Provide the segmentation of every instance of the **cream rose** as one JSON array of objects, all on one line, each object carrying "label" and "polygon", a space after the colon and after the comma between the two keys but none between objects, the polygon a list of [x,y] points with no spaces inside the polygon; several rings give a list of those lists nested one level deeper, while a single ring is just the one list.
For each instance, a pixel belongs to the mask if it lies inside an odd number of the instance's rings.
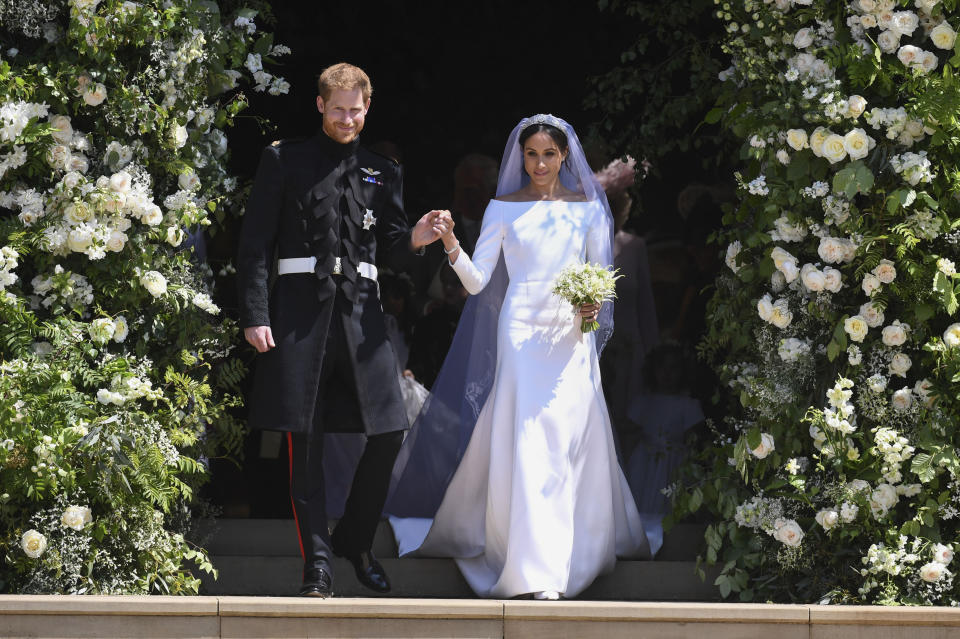
[{"label": "cream rose", "polygon": [[870,138],[862,128],[855,128],[847,133],[843,138],[844,148],[847,153],[852,160],[864,159],[868,154],[870,146],[869,144]]},{"label": "cream rose", "polygon": [[884,322],[884,313],[872,302],[868,302],[861,305],[859,313],[871,328],[875,328],[881,326]]},{"label": "cream rose", "polygon": [[757,306],[758,314],[762,320],[769,322],[773,314],[773,303],[770,295],[766,294],[758,301]]},{"label": "cream rose", "polygon": [[836,510],[822,510],[817,513],[814,520],[825,529],[823,530],[830,530],[836,526],[839,520],[839,515]]},{"label": "cream rose", "polygon": [[919,24],[918,16],[913,11],[899,11],[894,13],[891,26],[894,30],[903,35],[909,36],[915,31]]},{"label": "cream rose", "polygon": [[804,49],[812,45],[814,40],[814,31],[810,28],[802,28],[794,35],[793,42],[794,46],[799,49]]},{"label": "cream rose", "polygon": [[888,29],[881,32],[877,38],[877,43],[882,51],[885,53],[892,53],[897,50],[900,40],[900,34]]},{"label": "cream rose", "polygon": [[167,282],[165,277],[160,273],[156,271],[148,271],[140,276],[140,282],[149,293],[155,297],[160,297],[166,293],[167,289]]},{"label": "cream rose", "polygon": [[849,523],[855,520],[859,511],[859,507],[855,504],[849,502],[845,502],[841,505],[840,512],[840,517],[843,522]]},{"label": "cream rose", "polygon": [[778,302],[774,304],[772,313],[769,322],[781,329],[784,329],[790,325],[793,316],[787,305],[786,300],[778,300]]},{"label": "cream rose", "polygon": [[126,193],[130,191],[132,180],[131,175],[123,170],[112,175],[109,180],[109,186],[112,191],[119,193]]},{"label": "cream rose", "polygon": [[55,115],[49,118],[49,124],[53,127],[52,137],[58,142],[66,145],[70,143],[73,137],[74,131],[71,122],[71,117],[64,115]]},{"label": "cream rose", "polygon": [[816,156],[821,157],[823,156],[823,145],[828,136],[832,134],[829,130],[823,127],[816,127],[809,137],[809,147]]},{"label": "cream rose", "polygon": [[847,101],[847,110],[846,114],[848,118],[855,119],[859,117],[865,110],[867,103],[866,99],[859,95],[851,95]]},{"label": "cream rose", "polygon": [[868,332],[869,328],[867,323],[863,317],[859,315],[855,315],[844,320],[844,330],[850,337],[850,339],[856,342],[862,342]]},{"label": "cream rose", "polygon": [[831,133],[824,139],[821,151],[823,157],[833,164],[841,161],[848,155],[844,143],[844,138],[834,133]]},{"label": "cream rose", "polygon": [[955,44],[957,34],[948,22],[943,21],[931,30],[929,37],[936,47],[943,50],[952,50]]},{"label": "cream rose", "polygon": [[913,390],[923,405],[929,408],[934,404],[935,399],[933,393],[933,386],[929,379],[917,380]]},{"label": "cream rose", "polygon": [[823,273],[811,264],[805,264],[800,271],[800,278],[806,288],[812,292],[819,292],[825,288],[825,278]]},{"label": "cream rose", "polygon": [[185,238],[185,234],[179,226],[172,226],[167,228],[166,235],[166,239],[167,243],[174,247],[178,247],[182,243]]},{"label": "cream rose", "polygon": [[954,323],[947,328],[943,335],[944,342],[948,347],[952,348],[960,346],[960,323]]},{"label": "cream rose", "polygon": [[891,403],[894,408],[899,411],[905,411],[909,410],[913,403],[912,390],[908,387],[904,387],[899,390],[895,391],[891,399]]},{"label": "cream rose", "polygon": [[106,240],[106,249],[112,252],[118,252],[122,251],[125,245],[128,240],[128,236],[120,230],[115,229],[111,231],[110,237]]},{"label": "cream rose", "polygon": [[907,333],[910,325],[902,324],[898,320],[886,327],[882,331],[882,340],[885,345],[890,346],[899,346],[905,343],[907,337]]},{"label": "cream rose", "polygon": [[181,189],[189,191],[192,191],[200,188],[200,180],[194,171],[190,170],[181,173],[178,179],[178,183]]},{"label": "cream rose", "polygon": [[175,148],[182,148],[186,143],[188,136],[186,127],[182,125],[176,124],[171,127],[170,134],[170,139]]},{"label": "cream rose", "polygon": [[884,483],[878,485],[870,494],[870,500],[871,509],[877,512],[885,513],[895,506],[899,500],[899,496],[893,486],[889,484]]},{"label": "cream rose", "polygon": [[95,84],[91,82],[85,88],[82,94],[82,98],[87,105],[92,106],[97,106],[104,102],[108,95],[106,87],[101,83],[97,83]]},{"label": "cream rose", "polygon": [[883,258],[871,272],[884,284],[888,284],[892,282],[896,279],[897,273],[893,262]]},{"label": "cream rose", "polygon": [[115,329],[113,337],[113,340],[118,343],[124,342],[127,337],[129,332],[129,328],[127,320],[123,315],[118,315],[114,320]]},{"label": "cream rose", "polygon": [[874,292],[878,290],[881,286],[880,280],[872,273],[868,273],[864,275],[862,283],[862,289],[868,296],[872,296]]},{"label": "cream rose", "polygon": [[157,226],[163,219],[163,214],[160,208],[156,204],[150,203],[144,207],[141,217],[141,220],[146,224],[150,226]]},{"label": "cream rose", "polygon": [[769,455],[775,448],[775,442],[773,436],[768,433],[761,433],[761,443],[749,452],[759,459],[763,459]]},{"label": "cream rose", "polygon": [[45,551],[47,547],[47,540],[45,536],[36,530],[30,529],[23,534],[21,540],[21,548],[30,558],[39,558]]},{"label": "cream rose", "polygon": [[64,526],[78,531],[83,529],[86,524],[92,522],[92,514],[90,508],[83,506],[68,506],[65,510],[61,517],[61,521]]},{"label": "cream rose", "polygon": [[57,144],[52,146],[47,150],[46,157],[47,162],[52,168],[62,170],[66,169],[69,160],[71,156],[70,150],[65,144]]},{"label": "cream rose", "polygon": [[945,565],[935,561],[922,565],[919,570],[920,577],[925,581],[932,583],[940,581],[948,572]]},{"label": "cream rose", "polygon": [[912,362],[909,356],[903,353],[897,353],[892,357],[887,370],[892,374],[902,377],[906,377],[906,374],[912,366]]},{"label": "cream rose", "polygon": [[824,285],[826,290],[835,293],[839,292],[842,288],[842,276],[840,271],[828,266],[822,269],[824,276]]},{"label": "cream rose", "polygon": [[777,527],[773,537],[785,545],[792,547],[799,547],[804,536],[803,530],[795,520],[787,520]]},{"label": "cream rose", "polygon": [[926,50],[922,55],[919,63],[922,70],[926,73],[932,72],[934,70],[938,67],[939,61],[936,54]]},{"label": "cream rose", "polygon": [[949,546],[937,543],[934,547],[933,552],[934,561],[938,562],[945,565],[950,563],[954,557],[954,553],[951,547]]},{"label": "cream rose", "polygon": [[795,150],[799,151],[809,147],[809,137],[805,130],[801,129],[788,129],[787,134],[786,141],[789,146]]}]

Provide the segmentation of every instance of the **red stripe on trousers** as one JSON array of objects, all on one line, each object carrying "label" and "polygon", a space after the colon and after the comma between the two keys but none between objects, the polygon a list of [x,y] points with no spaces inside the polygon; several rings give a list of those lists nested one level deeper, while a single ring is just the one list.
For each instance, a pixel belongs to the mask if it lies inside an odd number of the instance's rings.
[{"label": "red stripe on trousers", "polygon": [[296,526],[299,545],[302,558],[306,561],[302,537],[300,531],[299,522],[292,490],[293,470],[293,450],[292,433],[287,431],[289,466],[289,479],[291,504]]}]

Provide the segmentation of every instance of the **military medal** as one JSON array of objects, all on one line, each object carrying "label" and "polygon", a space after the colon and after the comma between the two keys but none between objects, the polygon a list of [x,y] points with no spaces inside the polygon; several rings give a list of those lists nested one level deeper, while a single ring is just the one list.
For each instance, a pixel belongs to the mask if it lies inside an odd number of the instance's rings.
[{"label": "military medal", "polygon": [[373,211],[370,209],[366,209],[366,212],[364,216],[362,221],[364,230],[369,230],[377,221],[373,214]]},{"label": "military medal", "polygon": [[365,168],[361,167],[361,171],[366,174],[362,179],[365,182],[371,183],[379,186],[383,186],[383,180],[374,176],[379,176],[381,172],[372,168]]}]

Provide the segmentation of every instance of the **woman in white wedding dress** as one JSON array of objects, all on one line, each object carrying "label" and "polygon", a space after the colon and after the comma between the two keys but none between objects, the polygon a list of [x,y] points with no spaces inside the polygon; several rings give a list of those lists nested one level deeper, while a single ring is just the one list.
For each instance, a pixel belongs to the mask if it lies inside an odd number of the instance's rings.
[{"label": "woman in white wedding dress", "polygon": [[[542,600],[577,596],[600,574],[612,570],[617,557],[647,557],[650,549],[627,483],[617,461],[610,423],[601,389],[597,341],[610,337],[610,309],[591,306],[575,309],[551,291],[562,268],[586,261],[610,264],[612,257],[612,221],[603,193],[592,176],[571,126],[556,117],[543,115],[523,120],[510,136],[501,170],[498,198],[488,204],[473,257],[460,250],[453,232],[442,237],[450,263],[471,295],[503,284],[496,272],[505,266],[508,281],[496,319],[495,363],[491,387],[431,524],[422,520],[391,519],[402,551],[422,556],[453,556],[470,586],[479,596],[505,598],[530,594]],[[581,316],[592,320],[599,312],[602,328],[598,333],[581,333]],[[469,355],[452,349],[448,358],[460,356],[477,359],[475,345]],[[426,448],[432,443],[423,432],[413,439]],[[471,399],[471,383],[467,381],[463,398]],[[475,329],[473,339],[486,333]]]}]

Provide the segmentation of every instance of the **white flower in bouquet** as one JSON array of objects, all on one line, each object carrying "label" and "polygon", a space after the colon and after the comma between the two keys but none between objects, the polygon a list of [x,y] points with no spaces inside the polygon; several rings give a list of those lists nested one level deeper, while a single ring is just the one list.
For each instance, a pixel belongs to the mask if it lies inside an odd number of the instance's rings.
[{"label": "white flower in bouquet", "polygon": [[770,316],[767,321],[781,329],[787,328],[792,323],[793,315],[789,309],[788,302],[786,298],[780,298],[773,304]]},{"label": "white flower in bouquet", "polygon": [[828,136],[832,135],[832,132],[821,126],[817,126],[810,135],[809,140],[809,146],[813,153],[818,157],[823,157],[823,146]]},{"label": "white flower in bouquet", "polygon": [[919,18],[913,11],[897,11],[893,16],[891,23],[891,28],[902,35],[910,37],[919,25]]},{"label": "white flower in bouquet", "polygon": [[107,389],[99,389],[97,393],[97,401],[104,405],[113,404],[119,406],[126,402],[123,395],[114,391],[111,391]]},{"label": "white flower in bouquet", "polygon": [[933,393],[933,383],[928,379],[925,378],[917,381],[913,389],[920,401],[925,407],[930,408],[934,404],[935,400]]},{"label": "white flower in bouquet", "polygon": [[856,504],[849,502],[842,502],[840,509],[840,519],[846,523],[850,523],[855,520],[859,512],[859,508]]},{"label": "white flower in bouquet", "polygon": [[171,226],[167,228],[165,240],[173,247],[177,247],[182,243],[185,238],[185,234],[180,226]]},{"label": "white flower in bouquet", "polygon": [[793,41],[794,46],[798,49],[804,49],[812,45],[814,41],[814,37],[815,33],[813,29],[809,28],[803,28],[798,30],[794,36]]},{"label": "white flower in bouquet", "polygon": [[772,249],[771,253],[771,257],[774,263],[775,268],[783,274],[787,283],[794,281],[799,276],[799,272],[796,258],[781,247],[777,246]]},{"label": "white flower in bouquet", "polygon": [[774,538],[785,545],[792,547],[800,547],[804,535],[803,530],[795,520],[782,520],[775,523],[780,525],[775,525]]},{"label": "white flower in bouquet", "polygon": [[784,165],[789,165],[791,161],[791,158],[788,152],[785,149],[781,149],[776,152],[776,157],[779,162]]},{"label": "white flower in bouquet", "polygon": [[835,293],[839,292],[842,288],[842,275],[840,271],[828,266],[821,269],[824,276],[824,288],[829,291]]},{"label": "white flower in bouquet", "polygon": [[857,366],[861,364],[862,360],[862,352],[856,344],[848,345],[847,351],[848,359],[848,363],[853,366]]},{"label": "white flower in bouquet", "polygon": [[83,154],[72,154],[66,161],[65,169],[69,171],[75,171],[84,174],[89,170],[89,161]]},{"label": "white flower in bouquet", "polygon": [[844,330],[849,335],[850,339],[856,342],[862,342],[868,333],[869,327],[867,323],[863,317],[859,315],[855,315],[844,320]]},{"label": "white flower in bouquet", "polygon": [[866,108],[867,103],[866,99],[859,95],[851,95],[847,101],[847,108],[845,116],[851,119],[855,119],[862,115]]},{"label": "white flower in bouquet", "polygon": [[110,176],[109,181],[109,187],[113,192],[126,194],[130,191],[132,183],[132,178],[130,174],[125,171],[120,171]]},{"label": "white flower in bouquet", "polygon": [[946,565],[950,563],[954,556],[954,552],[951,546],[938,543],[933,547],[933,557],[936,562]]},{"label": "white flower in bouquet", "polygon": [[960,323],[953,323],[945,331],[943,335],[943,340],[947,347],[954,348],[960,345]]},{"label": "white flower in bouquet", "polygon": [[116,326],[110,318],[99,318],[92,321],[88,329],[90,337],[93,341],[99,344],[103,344],[109,341],[114,335]]},{"label": "white flower in bouquet", "polygon": [[109,251],[114,252],[119,252],[123,250],[128,240],[128,236],[124,232],[117,229],[113,229],[105,244],[105,248]]},{"label": "white flower in bouquet", "polygon": [[912,362],[909,356],[904,353],[895,353],[892,358],[888,366],[889,373],[905,378],[907,373],[912,366]]},{"label": "white flower in bouquet", "polygon": [[825,289],[826,279],[823,273],[812,264],[805,264],[800,271],[800,277],[802,282],[806,289],[812,292],[818,292]]},{"label": "white flower in bouquet", "polygon": [[761,443],[749,452],[759,459],[765,459],[771,452],[775,450],[775,442],[773,436],[768,433],[761,433]]},{"label": "white flower in bouquet", "polygon": [[828,531],[835,527],[839,521],[839,514],[836,510],[830,509],[823,510],[820,510],[815,516],[815,521],[822,526],[824,530]]},{"label": "white flower in bouquet", "polygon": [[796,338],[787,338],[781,340],[778,349],[778,353],[781,359],[786,362],[793,362],[797,360],[802,356],[810,353],[810,345],[807,341]]},{"label": "white flower in bouquet", "polygon": [[786,134],[786,141],[788,145],[796,151],[800,151],[809,147],[809,137],[805,130],[801,129],[789,129]]},{"label": "white flower in bouquet", "polygon": [[[792,223],[787,216],[782,216],[774,220],[775,233],[772,234],[774,241],[779,240],[787,242],[798,242],[803,240],[809,234],[806,227],[802,222]],[[796,261],[791,255],[790,259]]]},{"label": "white flower in bouquet", "polygon": [[922,579],[927,582],[934,583],[939,581],[950,574],[945,565],[935,561],[922,565],[919,570],[919,574]]},{"label": "white flower in bouquet", "polygon": [[936,47],[943,50],[953,50],[956,41],[957,33],[947,21],[943,21],[931,30],[929,37]]},{"label": "white flower in bouquet", "polygon": [[193,170],[187,170],[179,175],[178,179],[178,183],[181,189],[189,191],[200,189],[200,182],[199,178]]},{"label": "white flower in bouquet", "polygon": [[105,101],[108,95],[107,90],[104,84],[100,83],[95,84],[90,82],[83,91],[81,96],[83,100],[87,105],[96,107]]},{"label": "white flower in bouquet", "polygon": [[70,143],[73,137],[74,131],[71,122],[71,117],[64,115],[54,115],[49,118],[49,122],[53,129],[52,135],[53,139],[60,143],[65,145]]},{"label": "white flower in bouquet", "polygon": [[146,204],[142,210],[141,217],[142,222],[150,226],[155,226],[159,224],[163,221],[163,213],[159,206],[151,202]]},{"label": "white flower in bouquet", "polygon": [[140,276],[140,283],[148,292],[156,298],[163,296],[167,290],[167,280],[162,274],[156,271],[147,271]]},{"label": "white flower in bouquet", "polygon": [[248,71],[252,74],[262,70],[262,59],[260,54],[249,53],[244,64]]},{"label": "white flower in bouquet", "polygon": [[894,263],[891,261],[883,258],[871,272],[884,284],[889,284],[893,282],[897,275]]},{"label": "white flower in bouquet", "polygon": [[939,61],[935,53],[924,51],[919,64],[919,68],[925,73],[929,73],[937,68]]},{"label": "white flower in bouquet", "polygon": [[904,387],[899,390],[895,391],[892,397],[891,402],[892,406],[900,412],[909,410],[913,403],[912,390],[908,387]]},{"label": "white flower in bouquet", "polygon": [[830,133],[824,140],[821,149],[821,155],[831,164],[835,164],[847,157],[847,152],[844,137],[834,133]]},{"label": "white flower in bouquet", "polygon": [[[921,484],[902,484],[897,486],[897,491],[899,495],[909,498],[917,495],[921,493],[923,488]],[[912,447],[911,452],[912,454],[913,448]]]},{"label": "white flower in bouquet", "polygon": [[866,380],[867,385],[870,390],[875,393],[881,393],[886,390],[888,383],[888,379],[879,373],[871,376]]},{"label": "white flower in bouquet", "polygon": [[[562,270],[554,285],[553,293],[564,299],[577,309],[584,305],[598,305],[616,298],[615,284],[617,279],[622,276],[616,275],[616,271],[599,264],[584,263],[571,265]],[[599,324],[596,320],[590,321],[582,320],[581,327],[582,332],[590,332],[599,328]]]},{"label": "white flower in bouquet", "polygon": [[113,340],[118,343],[124,342],[128,335],[129,331],[129,327],[127,319],[122,314],[113,319],[114,327]]},{"label": "white flower in bouquet", "polygon": [[71,157],[71,153],[69,147],[63,144],[57,144],[50,147],[46,153],[45,158],[49,166],[54,169],[61,170],[65,170]]},{"label": "white flower in bouquet", "polygon": [[881,287],[881,283],[878,277],[871,273],[866,273],[863,278],[861,287],[865,294],[872,296],[874,292],[878,291]]},{"label": "white flower in bouquet", "polygon": [[90,508],[85,506],[79,506],[71,505],[65,509],[60,520],[64,526],[78,531],[83,529],[86,524],[92,522],[92,514]]},{"label": "white flower in bouquet", "polygon": [[889,54],[895,52],[899,46],[900,42],[900,34],[892,30],[888,29],[881,32],[877,38],[877,43],[883,53]]},{"label": "white flower in bouquet", "polygon": [[178,124],[172,124],[170,131],[170,140],[174,147],[178,149],[184,147],[188,138],[188,133],[185,126]]},{"label": "white flower in bouquet", "polygon": [[856,256],[857,245],[851,240],[846,238],[826,237],[821,237],[818,247],[818,255],[826,262],[831,264],[838,263],[848,263]]},{"label": "white flower in bouquet", "polygon": [[216,315],[220,312],[220,308],[212,300],[209,295],[202,293],[196,293],[192,299],[192,303],[199,308],[212,315]]},{"label": "white flower in bouquet", "polygon": [[735,240],[729,244],[726,251],[725,262],[728,267],[735,273],[739,270],[740,266],[736,263],[736,256],[740,253],[742,246],[740,240]]},{"label": "white flower in bouquet", "polygon": [[45,551],[47,547],[47,540],[45,536],[36,530],[30,529],[23,534],[21,540],[21,548],[29,558],[39,558]]},{"label": "white flower in bouquet", "polygon": [[91,245],[95,228],[86,223],[81,223],[69,231],[67,239],[67,244],[70,249],[75,252],[82,253],[86,251]]},{"label": "white flower in bouquet", "polygon": [[852,160],[864,159],[868,154],[873,141],[862,128],[855,128],[847,133],[843,138],[845,150]]},{"label": "white flower in bouquet", "polygon": [[881,483],[871,492],[869,500],[871,510],[876,518],[878,519],[884,515],[899,502],[899,496],[896,490],[892,485],[885,483]]},{"label": "white flower in bouquet", "polygon": [[884,322],[885,317],[883,312],[874,302],[866,302],[860,306],[859,315],[863,317],[867,323],[869,327],[874,328],[881,326]]},{"label": "white flower in bouquet", "polygon": [[907,324],[902,324],[899,320],[895,320],[891,325],[884,327],[882,334],[882,340],[885,345],[890,346],[899,346],[905,343],[910,326]]}]

